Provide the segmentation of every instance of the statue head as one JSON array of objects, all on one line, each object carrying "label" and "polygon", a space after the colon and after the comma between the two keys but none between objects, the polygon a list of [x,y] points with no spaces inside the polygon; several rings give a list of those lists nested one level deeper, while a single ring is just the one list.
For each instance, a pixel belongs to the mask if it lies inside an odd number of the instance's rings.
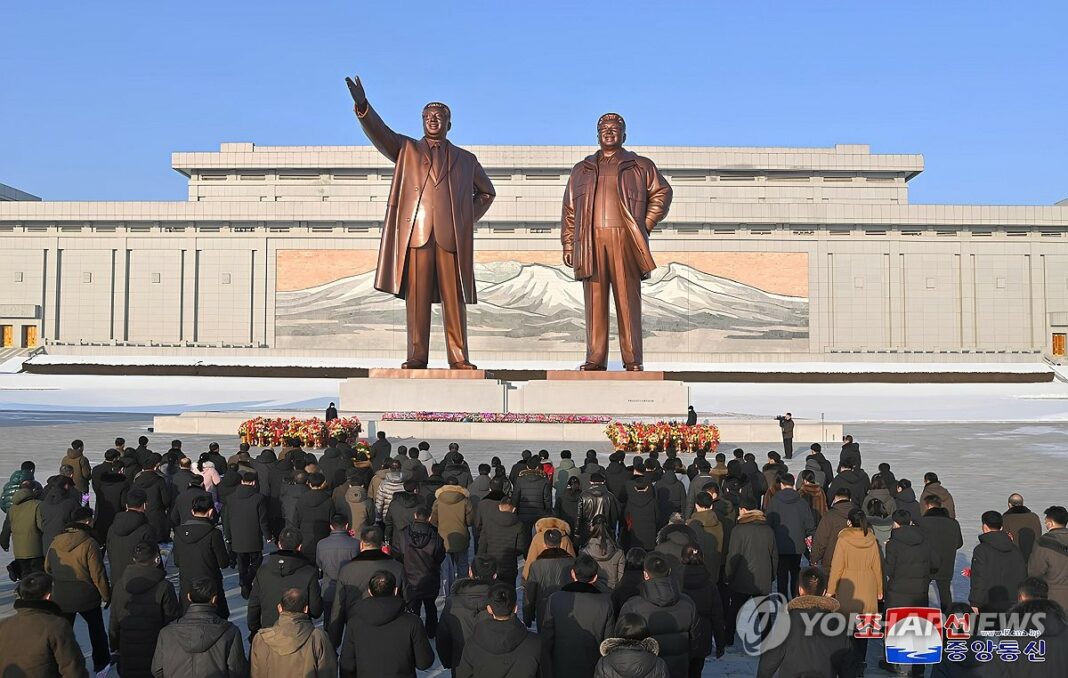
[{"label": "statue head", "polygon": [[446,104],[438,102],[431,102],[426,105],[422,112],[422,116],[424,131],[426,138],[437,141],[444,140],[451,126],[451,112]]},{"label": "statue head", "polygon": [[606,113],[599,118],[597,124],[598,141],[602,150],[606,150],[613,151],[621,148],[626,139],[626,123],[622,116],[616,113]]}]

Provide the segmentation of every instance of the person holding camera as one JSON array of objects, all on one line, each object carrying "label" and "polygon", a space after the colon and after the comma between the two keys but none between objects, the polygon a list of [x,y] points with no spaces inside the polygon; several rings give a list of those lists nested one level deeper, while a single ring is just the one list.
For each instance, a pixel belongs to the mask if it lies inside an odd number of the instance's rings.
[{"label": "person holding camera", "polygon": [[794,423],[791,413],[787,412],[785,415],[781,415],[776,417],[781,429],[784,447],[785,459],[792,459]]}]

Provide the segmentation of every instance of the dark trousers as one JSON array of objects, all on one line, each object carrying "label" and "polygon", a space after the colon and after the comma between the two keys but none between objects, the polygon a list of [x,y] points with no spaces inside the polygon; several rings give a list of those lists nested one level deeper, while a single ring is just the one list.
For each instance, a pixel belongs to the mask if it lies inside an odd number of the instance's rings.
[{"label": "dark trousers", "polygon": [[419,248],[409,248],[404,293],[405,297],[408,340],[407,361],[425,364],[429,358],[432,305],[433,298],[440,295],[447,354],[449,365],[468,361],[466,308],[456,251],[451,252],[439,247],[432,235],[428,242]]},{"label": "dark trousers", "polygon": [[110,652],[107,631],[103,619],[102,610],[99,606],[91,609],[76,613],[64,614],[71,626],[75,623],[76,614],[81,616],[86,623],[88,628],[92,650],[93,667],[94,672],[101,672],[110,663]]},{"label": "dark trousers", "polygon": [[801,554],[779,554],[777,572],[777,585],[778,593],[782,594],[789,600],[798,596],[798,583],[801,559]]},{"label": "dark trousers", "polygon": [[731,590],[730,595],[730,603],[728,606],[727,618],[725,622],[728,643],[732,643],[735,636],[738,615],[743,605],[751,598],[756,596]]},{"label": "dark trousers", "polygon": [[861,669],[865,668],[866,659],[868,644],[868,639],[853,638],[852,641],[852,665],[855,671],[853,675],[857,675]]},{"label": "dark trousers", "polygon": [[783,438],[784,450],[784,455],[786,459],[792,459],[793,443],[793,438]]},{"label": "dark trousers", "polygon": [[14,572],[20,580],[21,579],[32,573],[44,571],[44,560],[41,556],[34,558],[17,559],[13,561]]},{"label": "dark trousers", "polygon": [[430,597],[422,599],[407,601],[407,611],[419,617],[421,608],[425,609],[425,627],[428,638],[434,638],[436,634],[436,628],[438,620],[438,613],[436,607],[436,601],[434,597]]},{"label": "dark trousers", "polygon": [[952,602],[951,584],[951,580],[935,580],[935,582],[939,596],[939,605],[942,611],[945,613]]},{"label": "dark trousers", "polygon": [[236,553],[238,563],[239,579],[243,598],[247,598],[251,591],[253,582],[257,571],[263,560],[263,556],[262,552],[256,552],[252,553]]}]

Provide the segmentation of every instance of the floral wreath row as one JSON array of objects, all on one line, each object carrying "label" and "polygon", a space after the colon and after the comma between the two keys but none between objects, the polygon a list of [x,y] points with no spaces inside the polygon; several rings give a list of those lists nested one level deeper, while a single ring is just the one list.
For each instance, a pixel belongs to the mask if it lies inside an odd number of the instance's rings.
[{"label": "floral wreath row", "polygon": [[498,423],[521,424],[604,424],[611,421],[611,417],[604,416],[553,414],[444,412],[410,411],[412,412],[389,412],[382,415],[382,421],[444,422],[453,423]]},{"label": "floral wreath row", "polygon": [[245,421],[240,425],[238,433],[242,441],[254,446],[265,447],[277,447],[283,445],[286,438],[298,438],[303,446],[315,448],[325,447],[327,437],[345,433],[354,443],[362,429],[362,425],[358,417],[346,417],[326,421],[316,417],[306,419],[297,417],[281,418],[258,417]]},{"label": "floral wreath row", "polygon": [[703,449],[714,453],[720,442],[719,428],[714,425],[708,424],[688,425],[675,422],[660,421],[652,423],[634,422],[613,422],[605,428],[605,434],[616,449],[628,451],[645,452],[656,450],[661,451],[671,448],[681,451],[695,451]]}]

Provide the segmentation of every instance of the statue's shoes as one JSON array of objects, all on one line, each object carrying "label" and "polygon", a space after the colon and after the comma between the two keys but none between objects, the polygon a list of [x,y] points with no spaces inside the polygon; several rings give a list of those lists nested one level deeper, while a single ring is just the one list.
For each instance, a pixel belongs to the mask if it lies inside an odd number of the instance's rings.
[{"label": "statue's shoes", "polygon": [[406,361],[401,365],[401,369],[427,369],[427,362]]},{"label": "statue's shoes", "polygon": [[595,363],[589,362],[585,362],[577,368],[581,371],[606,371],[606,366]]},{"label": "statue's shoes", "polygon": [[474,370],[478,369],[477,366],[469,362],[458,362],[454,363],[450,363],[450,368],[456,370]]},{"label": "statue's shoes", "polygon": [[643,365],[640,363],[625,364],[625,370],[627,371],[634,372],[643,371]]}]

